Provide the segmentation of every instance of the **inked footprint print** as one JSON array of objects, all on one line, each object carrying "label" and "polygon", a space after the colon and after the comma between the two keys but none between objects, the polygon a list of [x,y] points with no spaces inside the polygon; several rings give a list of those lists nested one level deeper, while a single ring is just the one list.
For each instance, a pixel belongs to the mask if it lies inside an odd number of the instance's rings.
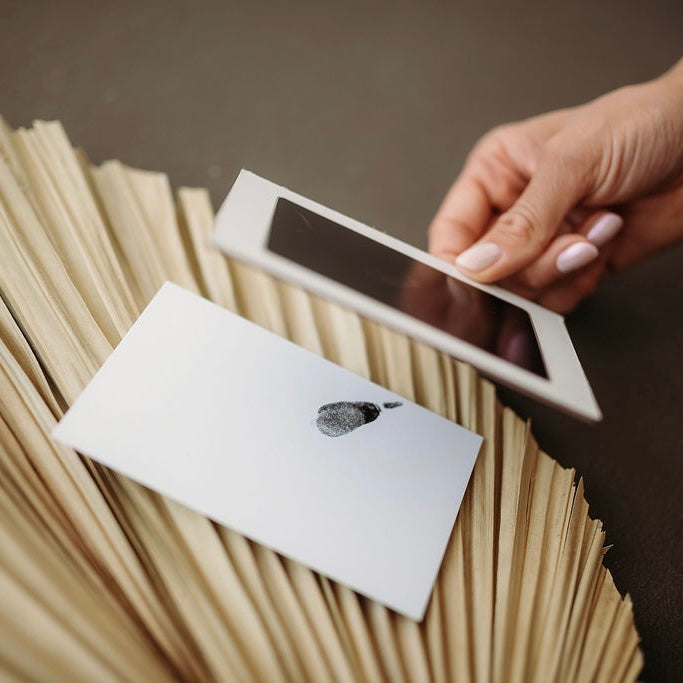
[{"label": "inked footprint print", "polygon": [[[380,406],[370,402],[355,402],[343,401],[325,404],[318,409],[316,424],[320,432],[327,436],[336,437],[345,435],[356,429],[377,419],[381,412]],[[386,402],[382,404],[385,409],[391,409],[401,406],[402,402]]]}]

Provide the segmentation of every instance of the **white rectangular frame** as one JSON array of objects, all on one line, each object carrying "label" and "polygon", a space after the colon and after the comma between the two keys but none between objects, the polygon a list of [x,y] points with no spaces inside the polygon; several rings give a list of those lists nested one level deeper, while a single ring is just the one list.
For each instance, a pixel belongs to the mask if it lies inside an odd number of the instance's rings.
[{"label": "white rectangular frame", "polygon": [[[588,421],[600,421],[602,415],[579,361],[561,316],[499,287],[481,284],[468,279],[453,266],[423,251],[247,171],[242,170],[219,211],[212,236],[212,243],[230,256],[260,268],[284,280],[295,283],[307,290],[351,309],[366,317],[413,337],[477,368],[491,378]],[[548,378],[544,378],[380,302],[332,279],[314,272],[268,250],[267,245],[271,223],[277,201],[282,197],[442,272],[523,309],[529,314],[546,367]]]}]

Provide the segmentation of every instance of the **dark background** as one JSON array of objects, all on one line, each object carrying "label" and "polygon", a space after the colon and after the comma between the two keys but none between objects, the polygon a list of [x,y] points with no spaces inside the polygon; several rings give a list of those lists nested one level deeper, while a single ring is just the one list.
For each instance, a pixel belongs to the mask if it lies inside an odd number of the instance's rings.
[{"label": "dark background", "polygon": [[[208,186],[216,207],[243,166],[307,196],[424,248],[427,224],[475,140],[493,125],[593,98],[604,91],[657,75],[682,56],[683,2],[673,2],[435,2],[393,3],[253,2],[0,2],[0,111],[13,126],[28,125],[36,118],[62,120],[73,142],[83,147],[95,163],[113,157],[138,167],[167,171],[173,184]],[[532,420],[541,447],[584,478],[592,515],[603,519],[612,548],[604,559],[622,593],[631,593],[646,659],[643,680],[683,680],[682,469],[683,428],[680,417],[683,353],[682,282],[683,252],[680,247],[614,278],[568,319],[568,326],[606,418],[599,426],[587,426],[504,390],[500,397]]]}]

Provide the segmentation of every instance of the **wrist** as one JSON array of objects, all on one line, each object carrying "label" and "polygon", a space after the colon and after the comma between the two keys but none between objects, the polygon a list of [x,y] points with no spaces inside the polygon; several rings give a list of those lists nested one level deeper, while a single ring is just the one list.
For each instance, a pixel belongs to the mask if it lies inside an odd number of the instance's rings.
[{"label": "wrist", "polygon": [[645,85],[650,86],[648,95],[655,115],[658,132],[663,141],[663,146],[666,151],[662,150],[663,157],[668,156],[671,172],[667,174],[669,180],[680,181],[683,176],[683,58],[670,69],[658,78]]},{"label": "wrist", "polygon": [[681,58],[660,77],[662,79],[671,79],[672,81],[677,83],[679,87],[683,88],[683,58]]}]

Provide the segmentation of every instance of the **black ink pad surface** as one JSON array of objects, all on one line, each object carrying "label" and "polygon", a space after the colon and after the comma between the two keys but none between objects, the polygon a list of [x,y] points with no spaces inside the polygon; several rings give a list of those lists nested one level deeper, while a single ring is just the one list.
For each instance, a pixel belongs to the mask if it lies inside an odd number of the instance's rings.
[{"label": "black ink pad surface", "polygon": [[280,196],[277,200],[267,244],[269,250],[369,297],[536,374],[547,378],[547,374],[529,315],[525,310],[404,254]]}]

